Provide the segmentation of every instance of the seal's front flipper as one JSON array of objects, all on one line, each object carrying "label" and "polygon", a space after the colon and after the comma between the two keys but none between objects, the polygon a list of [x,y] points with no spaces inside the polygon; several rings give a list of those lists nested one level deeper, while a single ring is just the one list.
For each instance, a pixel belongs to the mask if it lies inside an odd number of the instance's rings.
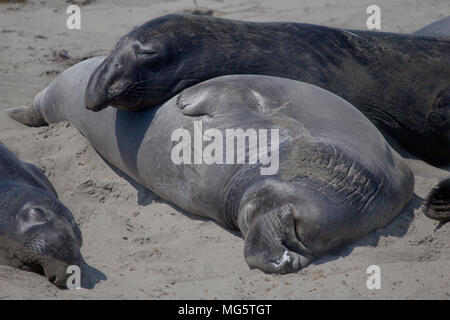
[{"label": "seal's front flipper", "polygon": [[257,216],[250,226],[246,236],[244,254],[246,260],[251,268],[257,268],[267,273],[274,273],[283,274],[295,272],[305,267],[312,261],[312,257],[297,238],[295,232],[295,226],[293,213],[293,209],[291,205],[287,205],[273,210],[268,213]]},{"label": "seal's front flipper", "polygon": [[[220,114],[227,114],[232,111],[241,111],[252,105],[257,105],[257,98],[252,90],[245,85],[237,85],[229,80],[218,79],[212,82],[202,83],[190,88],[186,89],[177,96],[177,106],[185,116],[202,116],[207,115],[211,117]],[[261,96],[258,92],[257,97]]]},{"label": "seal's front flipper", "polygon": [[177,106],[181,111],[184,115],[191,116],[201,116],[208,115],[212,112],[209,109],[210,103],[207,103],[211,96],[207,90],[191,90],[187,89],[178,95],[177,100]]},{"label": "seal's front flipper", "polygon": [[37,109],[32,106],[21,106],[19,107],[15,107],[7,109],[6,111],[9,117],[25,125],[32,127],[36,127],[47,126],[48,124],[42,116]]},{"label": "seal's front flipper", "polygon": [[440,221],[450,221],[450,177],[442,181],[435,186],[430,192],[427,196],[424,202],[424,214],[430,218]]}]

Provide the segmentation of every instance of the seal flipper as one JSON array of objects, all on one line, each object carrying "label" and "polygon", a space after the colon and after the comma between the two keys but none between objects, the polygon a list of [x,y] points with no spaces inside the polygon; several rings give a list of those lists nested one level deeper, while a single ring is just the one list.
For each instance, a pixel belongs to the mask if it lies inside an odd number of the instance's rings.
[{"label": "seal flipper", "polygon": [[[242,110],[250,105],[258,105],[258,100],[257,96],[261,98],[261,94],[256,92],[245,85],[225,84],[218,82],[208,82],[206,83],[202,83],[184,90],[178,96],[176,104],[183,114],[189,116],[208,116],[213,117],[216,115],[229,113],[233,110]],[[215,103],[210,103],[211,99],[217,102]]]},{"label": "seal flipper", "polygon": [[48,124],[37,109],[32,106],[18,106],[20,107],[15,107],[7,109],[6,111],[9,117],[25,125],[32,127],[36,127],[47,126]]},{"label": "seal flipper", "polygon": [[196,91],[192,92],[188,90],[186,90],[181,93],[178,96],[176,104],[183,114],[187,116],[199,116],[208,115],[211,113],[208,109],[209,104],[205,103],[208,99],[208,92],[205,90],[201,91]]},{"label": "seal flipper", "polygon": [[295,232],[295,225],[293,213],[293,209],[291,205],[286,205],[282,207],[261,215],[256,216],[249,229],[245,240],[244,257],[251,268],[256,268],[260,269],[266,273],[276,273],[283,274],[295,272],[305,267],[312,261],[312,257],[307,251],[297,238]]},{"label": "seal flipper", "polygon": [[426,198],[424,202],[424,214],[428,217],[442,222],[446,221],[450,221],[450,177],[442,181],[435,186],[429,193]]}]

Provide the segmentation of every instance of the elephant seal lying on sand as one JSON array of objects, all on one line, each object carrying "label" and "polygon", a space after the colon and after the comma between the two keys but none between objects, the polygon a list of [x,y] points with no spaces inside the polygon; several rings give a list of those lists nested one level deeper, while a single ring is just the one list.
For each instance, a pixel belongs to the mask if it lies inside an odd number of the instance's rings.
[{"label": "elephant seal lying on sand", "polygon": [[81,257],[80,248],[82,244],[81,233],[70,211],[58,200],[56,192],[48,179],[38,168],[31,164],[20,161],[17,157],[0,142],[0,264],[42,273],[57,286],[65,287],[69,274],[65,273],[69,265],[81,265]]},{"label": "elephant seal lying on sand", "polygon": [[141,110],[157,106],[188,87],[205,80],[224,75],[239,74],[254,74],[274,76],[307,82],[323,88],[340,96],[355,106],[380,128],[389,132],[409,152],[434,165],[445,165],[450,163],[450,39],[378,32],[338,29],[314,25],[287,22],[259,23],[189,15],[168,15],[149,21],[121,38],[112,52],[92,75],[86,90],[86,107],[91,110],[99,110],[109,105],[126,110]]},{"label": "elephant seal lying on sand", "polygon": [[[386,142],[375,126],[350,104],[336,95],[309,84],[275,77],[247,75],[216,78],[187,89],[158,108],[141,112],[131,112],[109,108],[95,114],[85,108],[84,95],[89,78],[105,58],[92,58],[69,68],[36,97],[32,106],[12,108],[8,112],[11,117],[23,123],[53,123],[65,120],[72,122],[103,157],[158,195],[193,214],[211,218],[228,227],[240,230],[245,238],[245,258],[249,265],[270,273],[288,273],[301,269],[314,259],[334,249],[354,241],[387,224],[398,215],[411,198],[415,179],[405,162]],[[262,161],[251,164],[220,164],[220,159],[209,163],[189,164],[191,157],[185,163],[174,164],[173,152],[180,142],[172,135],[180,131],[191,138],[200,125],[203,129],[204,141],[217,142],[214,155],[220,154],[220,147],[225,150],[225,144],[218,137],[225,137],[227,129],[279,130],[279,149],[271,149],[277,144],[270,140],[271,155],[279,157],[279,169],[271,175],[261,175]],[[194,144],[183,150],[198,158]],[[249,145],[243,152],[249,157],[254,156]],[[239,151],[236,144],[231,150],[235,154]]]}]

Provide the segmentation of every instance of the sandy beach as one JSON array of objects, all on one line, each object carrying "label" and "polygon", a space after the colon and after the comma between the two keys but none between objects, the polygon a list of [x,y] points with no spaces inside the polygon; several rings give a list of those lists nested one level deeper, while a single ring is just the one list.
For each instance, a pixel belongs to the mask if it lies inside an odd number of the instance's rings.
[{"label": "sandy beach", "polygon": [[[101,158],[77,129],[67,122],[40,128],[29,128],[10,119],[4,110],[11,107],[30,104],[38,92],[43,89],[66,68],[88,57],[108,54],[119,38],[134,27],[164,14],[187,12],[194,10],[193,0],[148,1],[144,0],[97,0],[81,7],[81,30],[68,30],[66,26],[68,2],[60,0],[36,0],[23,3],[0,3],[0,140],[23,160],[33,163],[44,171],[58,192],[61,200],[72,212],[83,234],[82,253],[87,264],[88,279],[83,290],[60,290],[37,274],[0,265],[0,299],[450,299],[450,224],[441,225],[424,216],[420,207],[424,197],[437,182],[450,175],[450,168],[435,168],[403,152],[416,177],[415,195],[409,205],[392,223],[339,252],[319,259],[298,273],[286,275],[268,275],[258,270],[250,270],[243,257],[244,242],[241,235],[225,229],[214,222],[185,213],[119,173]],[[333,1],[329,0],[199,0],[197,5],[213,10],[214,16],[255,21],[296,21],[352,29],[366,29],[366,8],[373,2],[354,0]],[[381,31],[411,33],[430,23],[450,14],[450,0],[377,0],[381,10]],[[381,290],[369,290],[366,285],[368,265],[378,265],[381,269]]]}]

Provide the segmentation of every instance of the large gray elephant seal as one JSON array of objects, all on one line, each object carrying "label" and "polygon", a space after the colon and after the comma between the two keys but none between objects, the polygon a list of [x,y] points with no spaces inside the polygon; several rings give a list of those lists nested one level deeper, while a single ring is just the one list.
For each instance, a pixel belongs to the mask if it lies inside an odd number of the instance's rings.
[{"label": "large gray elephant seal", "polygon": [[68,276],[67,269],[70,265],[81,265],[81,258],[80,249],[82,242],[81,233],[70,211],[59,201],[55,190],[50,182],[38,168],[31,164],[20,161],[17,157],[0,142],[0,264],[7,265],[18,268],[42,273],[57,286],[65,287]]},{"label": "large gray elephant seal", "polygon": [[168,15],[150,21],[135,29],[122,38],[108,57],[91,76],[86,93],[86,107],[95,111],[110,105],[117,108],[129,110],[139,110],[155,107],[186,88],[205,80],[224,75],[239,74],[253,74],[274,76],[302,81],[316,85],[334,93],[353,104],[381,129],[386,130],[413,154],[435,165],[450,164],[450,39],[377,32],[348,30],[298,23],[260,23],[230,20],[211,17],[184,15]]},{"label": "large gray elephant seal", "polygon": [[[245,238],[244,256],[250,266],[271,273],[293,272],[304,267],[314,259],[346,244],[350,243],[387,224],[398,215],[411,198],[414,182],[412,173],[403,160],[386,142],[374,125],[355,108],[340,97],[312,85],[291,80],[271,77],[250,75],[221,77],[204,82],[186,90],[160,107],[142,112],[132,112],[110,108],[94,113],[85,108],[84,95],[89,77],[102,62],[104,58],[92,58],[76,65],[67,70],[36,96],[33,106],[13,108],[8,111],[11,117],[26,124],[30,122],[53,123],[65,120],[72,122],[104,158],[158,195],[191,213],[213,219],[230,228],[241,230]],[[208,144],[203,145],[205,151],[214,142],[218,144],[211,154],[218,155],[221,148],[237,155],[240,149],[248,159],[254,156],[248,143],[243,151],[236,146],[226,150],[225,143],[218,137],[228,137],[227,129],[240,129],[250,134],[248,130],[275,130],[279,135],[279,148],[271,149],[277,144],[270,139],[271,156],[278,155],[278,169],[269,175],[262,175],[262,168],[268,168],[261,160],[250,165],[250,160],[241,164],[228,164],[219,161],[192,163],[189,156],[184,163],[174,164],[174,151],[187,136],[194,137],[194,141],[182,154],[192,154],[195,162],[195,131],[200,126]],[[185,134],[182,139],[173,135],[181,130]]]}]

